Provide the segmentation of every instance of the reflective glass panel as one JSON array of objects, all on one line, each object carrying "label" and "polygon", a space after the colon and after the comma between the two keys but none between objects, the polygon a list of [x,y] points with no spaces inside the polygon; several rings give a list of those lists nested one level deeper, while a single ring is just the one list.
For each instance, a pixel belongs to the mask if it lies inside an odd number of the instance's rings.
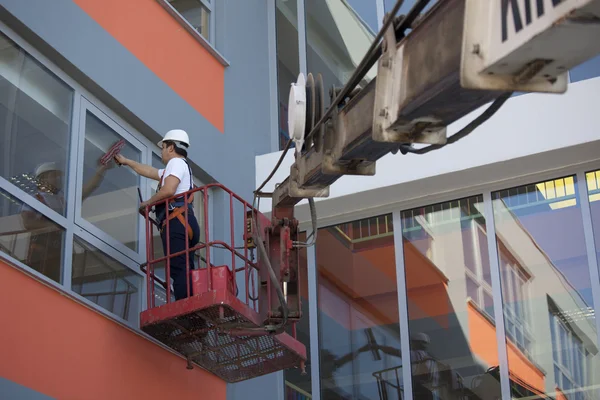
[{"label": "reflective glass panel", "polygon": [[591,214],[594,237],[597,260],[600,262],[600,169],[586,173],[586,181]]},{"label": "reflective glass panel", "polygon": [[[94,115],[88,111],[86,115],[82,198],[81,216],[86,220],[131,249],[137,251],[139,243],[139,232],[138,225],[141,217],[138,211],[139,201],[138,188],[140,184],[140,177],[127,167],[116,167],[113,161],[103,167],[99,162],[102,156],[117,142],[122,139],[118,134]],[[126,142],[120,153],[124,156],[137,162],[141,162],[141,151]]]},{"label": "reflective glass panel", "polygon": [[508,360],[514,398],[545,394],[554,398],[583,399],[600,399],[598,388],[600,381],[598,348],[592,285],[590,278],[576,176],[568,176],[499,191],[492,194],[502,287],[503,311],[506,329]]},{"label": "reflective glass panel", "polygon": [[[340,89],[348,80],[364,56],[375,36],[376,29],[372,29],[371,24],[376,25],[376,3],[372,0],[358,0],[349,2],[344,0],[305,0],[307,63],[307,72],[314,75],[321,74],[324,84],[325,97],[324,102],[327,107],[330,103],[329,92],[333,85]],[[377,65],[375,65],[366,75],[360,85],[365,85],[376,76]]]},{"label": "reflective glass panel", "polygon": [[289,138],[288,125],[288,104],[290,88],[291,83],[296,82],[299,72],[299,53],[297,19],[297,0],[276,0],[276,23],[277,57],[278,91],[279,131],[279,149],[284,148]]},{"label": "reflective glass panel", "polygon": [[414,399],[491,399],[500,397],[500,387],[496,378],[499,365],[490,267],[488,251],[486,221],[483,215],[483,200],[481,195],[412,209],[402,212],[403,240],[408,307],[413,395]]},{"label": "reflective glass panel", "polygon": [[65,215],[66,210],[64,201],[67,166],[73,98],[73,90],[0,32],[0,175],[47,205],[61,215]]},{"label": "reflective glass panel", "polygon": [[78,237],[74,237],[72,279],[71,283],[73,291],[77,293],[123,319],[135,324],[139,320],[140,306],[140,297],[139,293],[142,282],[141,276],[102,252],[84,240]]},{"label": "reflective glass panel", "polygon": [[393,224],[391,215],[384,215],[319,229],[317,238],[316,255],[318,278],[318,309],[320,350],[321,399],[378,399],[382,389],[386,391],[387,398],[399,398],[402,383],[398,305]]},{"label": "reflective glass panel", "polygon": [[207,40],[213,40],[210,36],[210,11],[204,6],[200,0],[169,0],[169,2],[186,21]]},{"label": "reflective glass panel", "polygon": [[0,189],[0,251],[9,255],[58,283],[62,283],[61,269],[64,244],[64,229],[26,204]]}]

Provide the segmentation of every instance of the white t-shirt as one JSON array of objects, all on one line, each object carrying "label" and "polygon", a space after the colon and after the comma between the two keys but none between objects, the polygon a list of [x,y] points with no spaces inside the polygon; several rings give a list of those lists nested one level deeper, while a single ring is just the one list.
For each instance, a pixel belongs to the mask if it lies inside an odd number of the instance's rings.
[{"label": "white t-shirt", "polygon": [[[188,165],[183,158],[172,158],[167,164],[166,168],[158,170],[159,179],[162,179],[159,184],[162,186],[164,185],[164,181],[168,176],[172,175],[178,178],[180,182],[177,187],[175,194],[176,195],[189,191],[191,188],[192,183],[189,169]],[[164,171],[164,177],[162,176]]]}]

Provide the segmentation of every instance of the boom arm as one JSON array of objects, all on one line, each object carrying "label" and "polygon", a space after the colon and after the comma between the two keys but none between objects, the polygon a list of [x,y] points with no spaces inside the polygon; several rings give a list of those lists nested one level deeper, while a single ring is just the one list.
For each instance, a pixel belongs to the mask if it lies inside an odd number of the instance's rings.
[{"label": "boom arm", "polygon": [[[600,0],[438,0],[426,15],[418,18],[430,0],[418,0],[406,16],[395,17],[404,0],[399,0],[384,21],[384,25],[349,81],[342,89],[330,88],[331,106],[325,111],[321,76],[301,75],[290,91],[289,110],[289,130],[291,139],[282,155],[284,157],[292,141],[296,143],[296,158],[289,175],[272,193],[272,226],[268,233],[270,242],[287,246],[268,256],[283,286],[296,284],[297,252],[293,243],[297,243],[297,222],[294,218],[294,206],[304,198],[328,197],[330,185],[344,175],[375,175],[377,160],[391,152],[423,154],[455,142],[468,134],[494,114],[514,91],[529,92],[565,93],[568,83],[568,70],[600,54]],[[476,109],[492,101],[491,107],[461,131],[449,138],[445,135],[447,126]],[[377,62],[377,76],[363,88],[357,86],[366,73]],[[300,317],[300,301],[297,301],[288,316],[293,320]],[[283,231],[289,239],[286,245],[279,235],[280,227],[291,227]],[[414,149],[414,143],[429,144],[426,148]],[[265,196],[261,191],[266,182],[255,192],[255,196]],[[275,310],[271,310],[271,316],[281,315]]]}]

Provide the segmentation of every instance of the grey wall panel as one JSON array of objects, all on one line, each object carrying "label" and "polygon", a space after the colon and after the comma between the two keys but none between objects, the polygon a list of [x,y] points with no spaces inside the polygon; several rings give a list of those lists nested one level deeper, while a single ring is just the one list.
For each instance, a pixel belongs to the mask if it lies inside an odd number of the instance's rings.
[{"label": "grey wall panel", "polygon": [[284,400],[283,383],[283,372],[280,371],[250,380],[228,385],[227,390],[227,400]]},{"label": "grey wall panel", "polygon": [[40,393],[29,388],[18,384],[14,382],[4,378],[0,377],[0,399],[21,400],[53,400],[53,398]]},{"label": "grey wall panel", "polygon": [[268,32],[268,19],[267,0],[258,0],[232,1],[224,1],[226,32],[223,39],[225,56],[231,64],[225,72],[225,131],[242,144],[244,151],[257,155],[271,152],[270,145],[271,132],[270,123],[271,104],[270,99]]},{"label": "grey wall panel", "polygon": [[0,0],[5,10],[0,15],[3,21],[137,129],[154,142],[169,129],[176,127],[186,129],[190,134],[194,146],[189,158],[203,170],[196,172],[202,180],[215,179],[246,197],[254,190],[254,155],[269,152],[269,116],[268,55],[266,2],[261,0],[238,2],[225,1],[216,10],[222,14],[216,20],[222,24],[219,49],[232,64],[225,71],[225,135],[220,132],[71,0]]}]

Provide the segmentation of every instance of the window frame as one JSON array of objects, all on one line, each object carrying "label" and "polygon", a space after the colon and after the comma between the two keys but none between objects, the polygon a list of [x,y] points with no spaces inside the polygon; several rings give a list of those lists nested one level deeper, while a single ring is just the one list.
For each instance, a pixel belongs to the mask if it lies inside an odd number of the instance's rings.
[{"label": "window frame", "polygon": [[[137,224],[138,250],[134,251],[85,219],[82,215],[82,199],[84,155],[86,136],[85,126],[88,112],[105,124],[118,136],[124,139],[132,146],[140,151],[140,162],[147,165],[147,147],[124,128],[84,97],[81,102],[77,140],[78,152],[79,156],[77,160],[77,182],[75,190],[76,195],[75,208],[75,223],[103,241],[111,247],[117,249],[132,260],[141,265],[145,260],[145,243],[144,239],[145,225],[143,220],[139,217]],[[138,176],[140,190],[144,193],[148,184],[148,180]]]},{"label": "window frame", "polygon": [[[565,378],[571,383],[571,390],[581,390],[586,391],[585,387],[589,385],[589,353],[581,340],[568,325],[563,322],[554,310],[550,310],[551,326],[553,330],[554,339],[552,345],[553,350],[554,378],[555,383],[560,389],[564,389],[562,382]],[[577,382],[575,367],[576,361],[581,361],[579,367],[581,368],[580,373],[584,386],[581,386],[581,382]],[[563,343],[563,339],[560,333],[561,328],[566,334],[567,344]],[[568,352],[568,361],[563,360],[563,352]],[[560,377],[556,375],[556,369],[560,373]]]},{"label": "window frame", "polygon": [[230,65],[229,61],[217,50],[216,35],[217,37],[217,22],[216,13],[217,5],[213,4],[214,0],[197,0],[202,6],[206,7],[209,13],[209,38],[206,38],[192,26],[182,14],[178,12],[173,5],[171,5],[169,0],[155,0],[175,19],[184,27],[186,31],[190,34],[225,67]]},{"label": "window frame", "polygon": [[[317,221],[317,229],[349,223],[359,220],[389,213],[393,214],[395,232],[402,231],[404,223],[401,217],[402,212],[427,205],[448,202],[461,198],[483,195],[484,208],[482,212],[486,220],[486,231],[494,304],[502,305],[494,308],[494,314],[491,322],[496,328],[498,361],[503,399],[509,399],[509,384],[507,341],[508,337],[505,326],[505,315],[500,272],[499,257],[496,239],[496,218],[492,207],[493,193],[517,187],[570,176],[576,177],[575,190],[579,195],[580,209],[583,221],[589,268],[592,280],[600,274],[600,259],[597,259],[589,207],[586,174],[600,169],[598,160],[583,162],[579,165],[545,169],[534,174],[519,176],[512,176],[500,182],[496,181],[457,187],[455,190],[430,194],[426,199],[422,197],[396,200],[383,205],[346,213],[342,213],[322,218]],[[405,264],[402,240],[395,235],[396,271],[398,283],[399,315],[403,359],[410,355],[409,341],[406,285],[404,278]],[[312,390],[314,399],[320,399],[320,355],[317,349],[320,345],[320,328],[318,318],[312,316],[310,322],[311,363],[313,371]],[[311,311],[317,312],[316,302],[318,301],[316,267],[308,274],[308,291],[312,294]],[[408,368],[403,374],[405,392],[407,400],[413,398],[411,375]],[[312,246],[307,254],[309,265],[316,265],[316,251]],[[311,231],[313,226],[309,218],[299,224],[299,230]],[[600,298],[600,285],[593,285],[592,289],[594,300]],[[600,346],[600,319],[596,319],[597,335],[593,337]],[[595,309],[600,310],[600,302],[594,301]],[[589,359],[585,367],[589,369]],[[538,367],[539,363],[533,362]]]},{"label": "window frame", "polygon": [[[92,244],[102,253],[116,260],[142,277],[140,310],[147,309],[146,276],[139,268],[140,261],[146,257],[145,229],[144,221],[140,219],[140,228],[138,232],[140,243],[137,253],[121,244],[111,240],[109,236],[93,226],[90,230],[86,223],[78,224],[78,213],[81,208],[79,188],[81,188],[78,168],[83,161],[80,150],[85,143],[85,130],[80,129],[84,125],[86,109],[91,109],[94,115],[112,128],[116,127],[116,134],[122,136],[134,146],[142,148],[141,162],[149,162],[152,152],[159,155],[160,151],[155,142],[139,132],[80,84],[58,67],[48,58],[6,24],[0,20],[0,32],[13,42],[73,91],[73,97],[69,138],[70,149],[68,153],[69,161],[66,166],[69,170],[65,185],[67,207],[65,217],[54,211],[4,178],[0,176],[0,188],[10,195],[26,204],[65,230],[62,265],[62,284],[56,282],[16,259],[8,254],[1,254],[3,258],[12,266],[81,304],[170,351],[171,350],[139,329],[139,320],[131,323],[106,310],[73,291],[71,287],[73,240],[76,235]],[[141,179],[140,186],[142,193],[149,193],[150,186],[147,179]],[[209,213],[209,221],[212,220],[211,207]],[[197,184],[201,182],[194,176],[194,180]],[[212,224],[209,231],[212,236]]]},{"label": "window frame", "polygon": [[[83,240],[96,248],[102,254],[118,262],[124,267],[133,271],[137,276],[141,277],[138,295],[139,312],[141,313],[146,307],[146,297],[145,293],[146,283],[146,275],[141,272],[139,268],[135,268],[135,262],[129,258],[125,256],[120,252],[113,248],[107,247],[105,243],[97,237],[84,229],[80,227],[75,227],[74,236],[70,243],[70,253],[72,258],[75,236]],[[139,330],[139,318],[135,318],[133,323],[124,319],[116,314],[109,311],[88,299],[71,289],[70,288],[69,292],[97,310],[126,325]],[[69,286],[71,283],[72,272],[69,278]]]},{"label": "window frame", "polygon": [[[482,254],[478,251],[475,251],[473,255],[475,260],[475,267],[476,271],[473,271],[465,265],[465,274],[471,281],[477,285],[477,298],[470,299],[478,306],[480,312],[484,313],[486,317],[494,321],[494,315],[487,312],[485,305],[485,293],[492,299],[492,307],[496,307],[493,303],[493,290],[492,285],[485,280],[483,264],[484,262]],[[470,220],[471,236],[472,245],[473,249],[478,249],[485,245],[487,251],[487,242],[482,242],[480,234],[481,232],[487,239],[487,233],[484,227],[474,219]]]}]

